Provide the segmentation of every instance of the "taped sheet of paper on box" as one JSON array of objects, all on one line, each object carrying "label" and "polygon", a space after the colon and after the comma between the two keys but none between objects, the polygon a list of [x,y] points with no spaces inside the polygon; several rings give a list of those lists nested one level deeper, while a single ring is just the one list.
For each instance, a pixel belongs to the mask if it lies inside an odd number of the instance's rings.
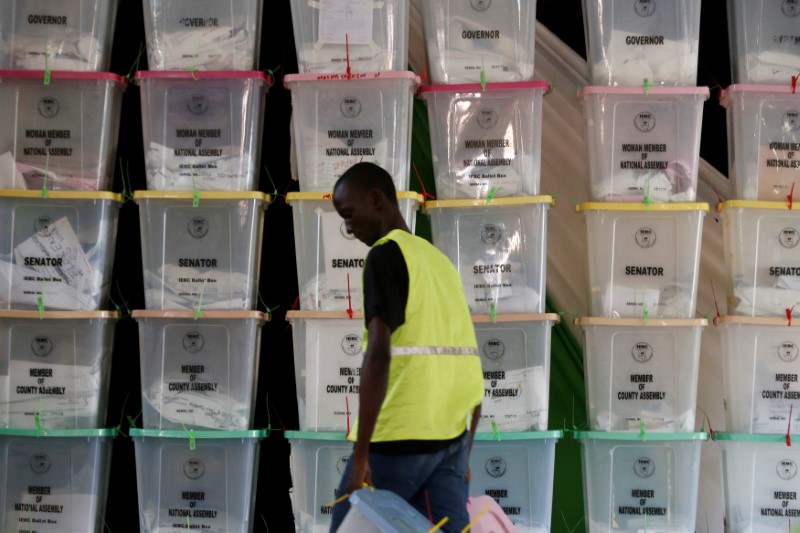
[{"label": "taped sheet of paper on box", "polygon": [[[499,431],[525,431],[546,429],[548,404],[546,381],[543,366],[536,366],[522,369],[504,371],[505,379],[501,380],[484,380],[485,394],[482,404],[481,420],[479,427],[479,431],[491,431],[491,419],[494,419]],[[495,386],[490,386],[493,381]]]},{"label": "taped sheet of paper on box", "polygon": [[[316,212],[322,229],[322,248],[327,290],[348,292],[348,273],[349,275],[349,287],[351,295],[357,292],[361,292],[363,273],[363,266],[370,248],[352,235],[347,235],[342,218],[334,211],[324,211],[319,208]],[[355,267],[345,266],[351,264],[360,265]]]},{"label": "taped sheet of paper on box", "polygon": [[342,329],[340,333],[342,340],[336,339],[330,330],[324,334],[310,328],[306,328],[306,349],[305,392],[306,426],[315,428],[343,430],[347,429],[347,410],[349,406],[351,423],[358,412],[360,371],[363,359],[361,335],[356,333],[362,322],[358,322],[350,331]]},{"label": "taped sheet of paper on box", "polygon": [[317,16],[319,31],[319,43],[324,44],[341,44],[362,45],[371,43],[373,34],[373,0],[319,0],[319,12]]},{"label": "taped sheet of paper on box", "polygon": [[7,390],[7,395],[0,398],[8,398],[7,410],[9,427],[35,428],[35,416],[39,415],[43,427],[55,429],[75,428],[75,418],[91,419],[96,425],[97,421],[101,383],[99,370],[88,366],[36,363],[11,359],[10,375],[14,385]]}]

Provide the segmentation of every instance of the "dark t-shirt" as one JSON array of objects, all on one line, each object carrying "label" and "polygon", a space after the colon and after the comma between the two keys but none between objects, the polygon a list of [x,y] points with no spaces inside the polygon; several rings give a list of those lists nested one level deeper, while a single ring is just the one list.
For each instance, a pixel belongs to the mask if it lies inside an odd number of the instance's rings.
[{"label": "dark t-shirt", "polygon": [[[373,247],[368,254],[363,275],[364,307],[365,323],[369,324],[371,318],[378,317],[387,324],[392,332],[405,323],[405,313],[409,290],[409,276],[406,262],[398,245],[393,240]],[[458,439],[458,438],[447,440],[408,440],[370,443],[370,452],[390,454],[412,454],[433,453],[445,448]]]}]

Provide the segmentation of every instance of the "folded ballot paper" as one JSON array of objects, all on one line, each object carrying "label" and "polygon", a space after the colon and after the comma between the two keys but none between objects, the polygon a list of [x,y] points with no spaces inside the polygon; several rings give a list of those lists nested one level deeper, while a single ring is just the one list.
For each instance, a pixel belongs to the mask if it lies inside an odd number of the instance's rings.
[{"label": "folded ballot paper", "polygon": [[[9,287],[8,301],[2,302],[4,294],[0,292],[0,306],[9,307],[19,306],[37,308],[39,296],[46,309],[93,310],[98,309],[102,283],[102,273],[94,270],[70,222],[64,217],[42,228],[31,228],[32,235],[13,249],[13,261],[0,259],[0,287]],[[98,243],[96,249],[106,244]]]},{"label": "folded ballot paper", "polygon": [[3,43],[7,55],[16,69],[27,70],[96,71],[101,68],[101,59],[105,57],[102,44],[90,33],[71,36],[60,35],[49,39],[38,36],[30,36],[15,34]]},{"label": "folded ballot paper", "polygon": [[0,153],[0,189],[37,190],[46,186],[48,190],[98,190],[98,174],[97,170],[87,173],[83,171],[72,173],[62,169],[57,173],[51,170],[21,162],[16,161],[10,152]]},{"label": "folded ballot paper", "polygon": [[221,70],[252,70],[255,65],[255,36],[247,31],[245,21],[229,25],[187,29],[177,29],[157,34],[152,45],[148,47],[148,59],[151,70],[172,70],[193,69],[206,71]]}]

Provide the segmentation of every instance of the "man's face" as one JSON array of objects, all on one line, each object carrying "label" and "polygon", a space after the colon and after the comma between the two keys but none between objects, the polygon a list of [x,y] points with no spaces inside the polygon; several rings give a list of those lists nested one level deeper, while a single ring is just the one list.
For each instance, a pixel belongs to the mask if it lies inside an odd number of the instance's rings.
[{"label": "man's face", "polygon": [[360,188],[345,184],[335,188],[333,196],[333,203],[337,213],[344,219],[346,231],[368,246],[372,246],[379,239],[380,219],[375,200],[376,191],[366,191]]}]

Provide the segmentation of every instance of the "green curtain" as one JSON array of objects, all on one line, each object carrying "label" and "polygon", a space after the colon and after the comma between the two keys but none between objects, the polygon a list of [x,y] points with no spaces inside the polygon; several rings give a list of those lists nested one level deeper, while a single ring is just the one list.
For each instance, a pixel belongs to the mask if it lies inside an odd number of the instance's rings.
[{"label": "green curtain", "polygon": [[[585,427],[586,415],[582,349],[564,320],[553,327],[552,333],[549,414],[549,429],[562,429],[571,430]],[[556,455],[551,530],[555,533],[564,533],[585,530],[583,500],[580,445],[567,434],[556,446]],[[427,109],[424,101],[418,98],[414,101],[411,149],[412,164],[410,179],[411,189],[420,193],[424,190],[435,197],[435,188]],[[416,233],[431,241],[431,227],[427,216],[417,216]],[[546,303],[546,312],[559,313],[548,296]]]}]

